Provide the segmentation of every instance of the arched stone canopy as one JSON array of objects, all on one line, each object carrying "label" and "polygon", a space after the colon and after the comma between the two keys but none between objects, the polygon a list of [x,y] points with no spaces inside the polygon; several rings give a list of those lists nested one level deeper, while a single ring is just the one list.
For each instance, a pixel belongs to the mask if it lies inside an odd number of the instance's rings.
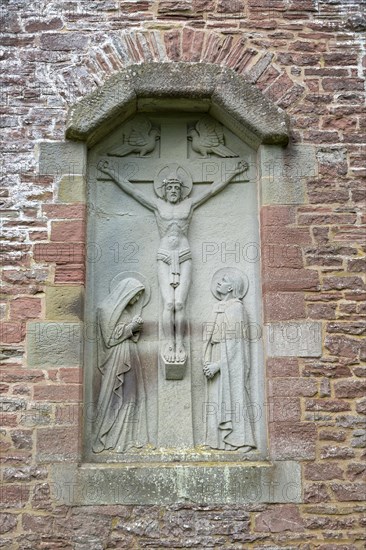
[{"label": "arched stone canopy", "polygon": [[288,118],[285,112],[270,101],[256,88],[230,69],[212,64],[178,62],[180,63],[147,63],[132,65],[113,76],[99,89],[71,107],[68,116],[66,135],[68,139],[87,142],[88,146],[92,146],[128,118],[137,112],[172,111],[189,111],[208,112],[215,118],[222,122],[249,145],[256,149],[262,144],[287,145],[289,139]]}]

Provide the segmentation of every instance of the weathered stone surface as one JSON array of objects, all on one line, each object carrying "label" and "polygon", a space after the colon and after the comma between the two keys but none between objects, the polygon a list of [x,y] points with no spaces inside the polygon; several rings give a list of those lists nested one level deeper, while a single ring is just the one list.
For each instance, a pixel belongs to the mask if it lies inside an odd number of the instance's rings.
[{"label": "weathered stone surface", "polygon": [[271,425],[271,455],[276,459],[299,459],[315,459],[315,446],[316,428],[314,424],[310,422],[276,422]]},{"label": "weathered stone surface", "polygon": [[57,176],[66,175],[71,178],[75,175],[81,175],[85,174],[86,164],[86,148],[84,144],[71,141],[65,142],[40,142],[37,146],[36,152],[38,157],[39,174]]},{"label": "weathered stone surface", "polygon": [[86,200],[85,188],[86,184],[84,177],[75,175],[63,175],[59,183],[58,192],[58,201],[62,203],[84,203]]},{"label": "weathered stone surface", "polygon": [[42,463],[43,462],[76,461],[79,457],[79,439],[78,428],[77,426],[67,427],[56,427],[58,426],[50,428],[39,428],[37,432],[37,460]]},{"label": "weathered stone surface", "polygon": [[30,322],[27,326],[27,363],[29,367],[40,367],[45,368],[57,366],[68,366],[79,365],[81,361],[82,345],[82,332],[80,323],[62,322],[57,323],[53,322]]},{"label": "weathered stone surface", "polygon": [[312,323],[303,323],[293,322],[291,323],[273,323],[265,325],[267,348],[268,355],[274,357],[288,356],[311,357],[320,357],[322,353],[321,344],[321,324],[316,322]]},{"label": "weathered stone surface", "polygon": [[285,148],[262,145],[260,151],[262,194],[262,205],[281,204],[301,204],[305,202],[305,184],[307,180],[316,177],[318,169],[315,149],[312,145],[298,144]]},{"label": "weathered stone surface", "polygon": [[152,467],[127,465],[121,465],[117,468],[111,467],[86,465],[82,466],[59,464],[52,468],[52,473],[54,498],[58,504],[88,505],[101,504],[176,504],[180,502],[187,502],[213,504],[228,504],[278,502],[299,502],[301,498],[300,468],[295,462],[282,461],[271,463],[258,463],[254,466],[238,463],[214,466],[187,464],[179,464]]},{"label": "weathered stone surface", "polygon": [[8,467],[4,468],[3,473],[3,477],[4,481],[9,482],[20,481],[29,482],[35,479],[43,479],[47,478],[48,473],[46,469],[41,467],[31,466],[24,466],[19,468],[15,467]]},{"label": "weathered stone surface", "polygon": [[[194,100],[196,107],[201,101],[201,110],[206,111],[212,105],[213,115],[225,112],[235,118],[235,124],[252,144],[267,143],[287,144],[288,140],[287,120],[285,114],[266,99],[257,89],[246,82],[233,71],[216,65],[203,63],[179,63],[146,63],[129,67],[110,78],[103,87],[84,99],[73,107],[69,113],[66,136],[70,139],[83,140],[93,143],[102,137],[138,109],[139,102],[143,99],[158,100],[164,98],[175,99],[175,107],[187,109],[187,100]],[[181,97],[186,103],[177,102]]]},{"label": "weathered stone surface", "polygon": [[293,531],[298,532],[304,531],[304,521],[300,515],[298,508],[290,505],[279,506],[275,509],[262,512],[255,517],[255,530],[260,531],[276,533],[287,531]]},{"label": "weathered stone surface", "polygon": [[78,321],[83,319],[83,288],[75,286],[61,286],[50,286],[46,288],[46,319],[53,321]]},{"label": "weathered stone surface", "polygon": [[0,534],[2,534],[10,532],[17,524],[18,519],[16,515],[10,514],[0,514]]}]

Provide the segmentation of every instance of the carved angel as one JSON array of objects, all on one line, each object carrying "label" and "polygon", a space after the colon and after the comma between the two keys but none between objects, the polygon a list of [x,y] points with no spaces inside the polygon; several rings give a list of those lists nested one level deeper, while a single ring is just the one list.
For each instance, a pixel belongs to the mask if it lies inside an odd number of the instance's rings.
[{"label": "carved angel", "polygon": [[223,128],[221,124],[208,116],[204,116],[196,123],[195,128],[188,129],[188,138],[192,143],[192,149],[200,154],[204,157],[206,157],[211,153],[221,157],[237,157],[238,155],[225,146]]},{"label": "carved angel", "polygon": [[124,141],[122,145],[119,145],[107,154],[110,156],[115,156],[122,157],[132,153],[137,153],[141,158],[154,150],[156,146],[156,141],[160,139],[160,131],[157,127],[153,127],[149,119],[143,115],[137,115],[131,122],[126,125],[124,133]]}]

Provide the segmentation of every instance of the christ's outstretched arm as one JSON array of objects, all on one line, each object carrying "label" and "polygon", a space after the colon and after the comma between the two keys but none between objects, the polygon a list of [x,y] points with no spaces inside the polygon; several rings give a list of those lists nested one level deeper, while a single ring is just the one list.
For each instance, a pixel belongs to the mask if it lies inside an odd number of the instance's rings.
[{"label": "christ's outstretched arm", "polygon": [[110,167],[108,161],[101,161],[98,165],[99,171],[105,174],[112,180],[124,191],[131,196],[140,203],[147,208],[154,211],[156,208],[155,200],[151,200],[142,193],[128,180],[119,178],[118,173],[114,169]]},{"label": "christ's outstretched arm", "polygon": [[237,169],[231,174],[229,178],[224,181],[214,182],[207,190],[197,197],[192,199],[192,205],[194,209],[200,206],[210,198],[218,193],[229,183],[233,180],[235,176],[242,172],[247,171],[249,167],[246,162],[239,162]]}]

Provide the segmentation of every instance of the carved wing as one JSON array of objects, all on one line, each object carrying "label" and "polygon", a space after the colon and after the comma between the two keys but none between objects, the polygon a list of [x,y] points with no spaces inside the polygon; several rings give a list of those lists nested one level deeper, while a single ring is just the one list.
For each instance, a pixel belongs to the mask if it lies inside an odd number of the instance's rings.
[{"label": "carved wing", "polygon": [[[204,116],[198,121],[196,125],[196,129],[199,135],[200,139],[200,145],[209,148],[215,147],[222,143],[223,143],[223,134],[222,125],[218,123],[208,116]],[[221,127],[221,131],[217,128],[217,126]]]},{"label": "carved wing", "polygon": [[152,126],[150,121],[146,117],[137,115],[133,120],[131,124],[131,130],[126,140],[131,146],[142,147],[148,142],[149,134],[151,130]]}]

